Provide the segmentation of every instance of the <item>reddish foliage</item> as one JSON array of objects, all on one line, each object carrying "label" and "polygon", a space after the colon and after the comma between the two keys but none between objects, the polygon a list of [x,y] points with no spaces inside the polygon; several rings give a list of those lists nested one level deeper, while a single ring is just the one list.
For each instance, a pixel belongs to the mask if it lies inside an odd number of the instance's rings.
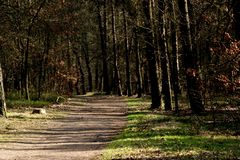
[{"label": "reddish foliage", "polygon": [[211,78],[209,79],[210,83],[209,83],[212,88],[216,91],[224,91],[227,93],[233,93],[240,85],[240,77],[239,73],[240,65],[240,41],[234,40],[229,33],[225,33],[224,36],[224,42],[218,42],[218,44],[215,43],[215,47],[210,48],[210,52],[212,53],[213,64],[211,64],[210,70],[212,70],[213,71],[209,73]]},{"label": "reddish foliage", "polygon": [[188,76],[192,77],[196,77],[197,73],[197,70],[196,69],[188,68],[187,71],[186,71]]}]

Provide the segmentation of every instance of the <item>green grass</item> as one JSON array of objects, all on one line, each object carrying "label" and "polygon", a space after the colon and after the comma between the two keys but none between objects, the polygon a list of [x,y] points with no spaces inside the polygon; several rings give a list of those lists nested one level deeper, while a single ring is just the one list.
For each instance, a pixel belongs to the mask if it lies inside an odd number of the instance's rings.
[{"label": "green grass", "polygon": [[42,107],[47,106],[51,104],[51,102],[47,101],[36,101],[20,100],[7,100],[6,103],[7,103],[7,107],[10,108],[15,108],[30,107]]},{"label": "green grass", "polygon": [[[58,108],[52,108],[51,105],[56,102],[56,101],[58,97],[56,94],[43,94],[40,100],[33,100],[35,99],[29,101],[21,98],[18,93],[12,93],[7,96],[6,104],[7,102],[7,119],[3,118],[0,118],[0,141],[1,143],[5,141],[16,137],[21,135],[17,134],[20,133],[30,129],[40,129],[46,127],[46,123],[50,120],[64,117],[67,113],[64,111]],[[33,107],[34,108],[45,108],[47,113],[48,114],[32,114]],[[62,102],[62,100],[65,100],[65,96],[60,99],[59,102]]]},{"label": "green grass", "polygon": [[47,110],[47,114],[31,114],[32,110],[30,109],[26,109],[21,111],[14,109],[9,109],[7,114],[9,118],[0,118],[0,124],[1,122],[0,129],[0,144],[3,143],[10,141],[14,141],[14,139],[19,138],[24,138],[22,133],[27,132],[34,130],[43,130],[47,127],[52,127],[50,126],[49,126],[49,122],[54,119],[59,119],[64,117],[67,113],[63,111],[47,107],[46,110]]},{"label": "green grass", "polygon": [[125,130],[113,141],[109,144],[103,156],[103,159],[229,159],[240,158],[240,138],[236,136],[233,136],[227,132],[216,130],[214,129],[210,130],[208,126],[201,122],[209,118],[209,115],[198,117],[189,115],[187,116],[178,117],[171,114],[154,111],[154,112],[148,110],[150,104],[148,100],[130,98],[128,101],[129,110],[128,119],[128,124]]},{"label": "green grass", "polygon": [[31,99],[30,101],[23,99],[23,97],[17,92],[10,92],[9,94],[8,92],[6,103],[7,101],[7,108],[22,109],[29,107],[40,108],[48,106],[54,103],[62,103],[66,101],[67,97],[68,96],[60,96],[54,93],[46,93],[42,94],[40,99],[37,98],[37,95],[31,94]]}]

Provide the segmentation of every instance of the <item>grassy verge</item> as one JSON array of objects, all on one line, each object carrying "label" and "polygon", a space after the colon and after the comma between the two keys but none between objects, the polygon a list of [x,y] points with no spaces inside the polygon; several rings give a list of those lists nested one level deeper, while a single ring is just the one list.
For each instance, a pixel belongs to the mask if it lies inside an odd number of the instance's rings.
[{"label": "grassy verge", "polygon": [[154,112],[148,110],[149,104],[150,104],[147,100],[130,98],[128,101],[129,110],[128,119],[128,127],[113,141],[109,145],[103,156],[103,159],[235,159],[240,158],[240,137],[231,135],[231,132],[225,132],[226,127],[222,130],[218,128],[217,130],[209,128],[208,124],[200,123],[209,118],[207,115],[199,117],[188,115],[178,117],[170,113]]},{"label": "grassy verge", "polygon": [[49,125],[49,121],[53,119],[56,119],[64,117],[66,113],[62,112],[64,111],[59,111],[55,109],[50,108],[46,108],[47,112],[47,114],[31,114],[31,109],[27,109],[24,111],[18,112],[20,111],[11,109],[8,112],[8,117],[7,119],[3,118],[0,118],[0,124],[1,122],[0,129],[0,144],[3,143],[13,140],[16,138],[20,138],[30,131],[37,130],[43,130],[48,127],[52,127],[50,126]]},{"label": "grassy verge", "polygon": [[[2,143],[13,140],[15,138],[20,138],[24,133],[28,133],[28,131],[35,130],[41,130],[45,128],[50,127],[49,124],[49,120],[61,118],[65,116],[67,114],[63,108],[59,106],[52,106],[53,103],[56,103],[56,99],[59,97],[55,95],[44,95],[45,96],[43,99],[39,100],[35,100],[27,101],[29,100],[18,99],[14,97],[10,97],[7,101],[7,114],[8,118],[7,119],[3,118],[0,118],[0,143]],[[32,114],[33,108],[45,108],[47,113],[48,114]]]},{"label": "grassy verge", "polygon": [[27,107],[33,107],[38,108],[38,107],[40,108],[46,106],[48,106],[52,103],[48,101],[36,101],[20,100],[7,100],[7,107],[11,109],[19,109]]}]

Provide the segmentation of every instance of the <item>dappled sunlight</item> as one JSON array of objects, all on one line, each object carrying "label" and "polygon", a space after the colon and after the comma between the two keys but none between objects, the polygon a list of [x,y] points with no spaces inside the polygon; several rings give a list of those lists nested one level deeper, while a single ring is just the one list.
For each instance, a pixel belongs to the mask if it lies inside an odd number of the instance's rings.
[{"label": "dappled sunlight", "polygon": [[[29,159],[28,156],[32,159],[38,155],[46,155],[42,158],[47,158],[51,157],[54,159],[66,159],[67,156],[74,159],[99,156],[104,147],[116,136],[120,133],[122,129],[126,124],[126,103],[124,99],[119,97],[101,96],[78,96],[72,98],[64,104],[51,107],[47,110],[47,114],[41,115],[34,115],[29,112],[21,113],[17,113],[13,112],[9,115],[9,119],[4,120],[10,122],[5,130],[0,136],[0,140],[1,148],[0,153],[5,155],[5,157],[12,159],[11,155],[17,152],[20,157]],[[62,117],[56,116],[60,113],[64,113]],[[58,156],[64,153],[63,158]]]},{"label": "dappled sunlight", "polygon": [[[142,105],[137,106],[137,103],[142,104],[142,102],[138,99],[135,104],[136,110],[132,111],[128,114],[128,120],[129,122],[127,127],[121,135],[108,146],[108,149],[103,156],[107,159],[158,159],[212,159],[218,157],[222,157],[226,159],[230,157],[239,157],[240,153],[239,149],[240,147],[240,139],[238,136],[234,136],[218,133],[220,132],[206,132],[205,127],[196,123],[196,117],[185,116],[179,117],[175,116],[172,114],[165,114],[161,112],[156,113],[149,110],[144,110],[144,112],[139,111],[137,107],[142,108]],[[148,107],[146,104],[144,108]]]}]

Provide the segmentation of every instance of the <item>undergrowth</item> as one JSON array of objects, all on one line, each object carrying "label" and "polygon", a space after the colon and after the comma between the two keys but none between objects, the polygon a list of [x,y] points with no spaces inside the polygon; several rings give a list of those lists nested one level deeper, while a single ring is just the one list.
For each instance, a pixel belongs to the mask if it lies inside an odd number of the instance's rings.
[{"label": "undergrowth", "polygon": [[39,108],[46,107],[52,104],[57,103],[61,103],[65,101],[66,101],[67,97],[65,96],[60,96],[56,94],[52,93],[45,93],[41,95],[40,100],[35,94],[31,95],[31,100],[27,100],[22,97],[18,92],[14,93],[8,93],[8,94],[6,98],[7,107],[8,109],[10,108],[19,109],[23,109],[27,107]]},{"label": "undergrowth", "polygon": [[[45,128],[48,122],[48,120],[60,118],[65,117],[66,113],[62,108],[58,107],[53,107],[52,104],[57,103],[56,100],[59,99],[59,103],[66,99],[65,97],[62,98],[58,98],[59,96],[55,94],[50,94],[50,93],[42,95],[41,99],[37,100],[33,96],[31,100],[26,100],[20,97],[18,93],[10,93],[12,94],[8,94],[6,102],[7,104],[7,118],[1,118],[0,116],[0,143],[4,143],[4,142],[20,136],[21,136],[21,133],[34,129],[40,129]],[[33,108],[45,108],[47,113],[45,114],[32,114]]]}]

